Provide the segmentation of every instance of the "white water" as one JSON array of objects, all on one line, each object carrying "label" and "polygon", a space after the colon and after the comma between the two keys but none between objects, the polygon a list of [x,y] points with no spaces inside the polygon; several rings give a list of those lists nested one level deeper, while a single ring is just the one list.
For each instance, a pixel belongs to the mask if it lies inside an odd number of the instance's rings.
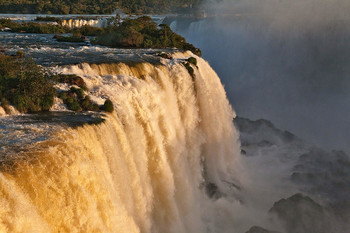
[{"label": "white water", "polygon": [[[85,64],[59,68],[63,73],[73,73],[83,76],[95,100],[101,103],[108,97],[114,102],[116,111],[108,115],[105,122],[99,125],[88,125],[55,133],[50,140],[32,145],[20,154],[3,154],[0,177],[0,232],[150,232],[154,233],[175,232],[235,232],[240,225],[232,220],[237,202],[233,197],[238,192],[227,182],[233,182],[239,170],[239,149],[238,134],[232,124],[233,112],[227,100],[224,89],[215,73],[205,61],[197,57],[199,67],[195,69],[195,78],[191,77],[180,62],[193,54],[174,54],[175,60],[164,60],[162,65],[153,65],[146,63],[134,65],[118,64],[109,64],[93,65]],[[204,188],[204,181],[215,183],[222,192],[233,195],[215,201],[208,198]]]},{"label": "white water", "polygon": [[107,20],[106,18],[103,18],[99,19],[65,19],[62,21],[62,25],[71,28],[78,28],[86,25],[96,27],[106,27],[107,25]]}]

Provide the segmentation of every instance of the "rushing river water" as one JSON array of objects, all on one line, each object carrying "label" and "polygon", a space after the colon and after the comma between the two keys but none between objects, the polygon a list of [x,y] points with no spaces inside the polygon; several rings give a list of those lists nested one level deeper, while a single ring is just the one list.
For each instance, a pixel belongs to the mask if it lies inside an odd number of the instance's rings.
[{"label": "rushing river water", "polygon": [[14,54],[19,50],[24,51],[26,55],[30,56],[39,64],[46,66],[76,64],[83,62],[93,63],[110,62],[132,61],[139,62],[160,60],[154,55],[165,50],[157,49],[117,49],[100,46],[90,46],[85,43],[78,43],[58,42],[53,38],[55,34],[28,34],[20,33],[0,32],[0,46],[4,48],[9,53]]}]

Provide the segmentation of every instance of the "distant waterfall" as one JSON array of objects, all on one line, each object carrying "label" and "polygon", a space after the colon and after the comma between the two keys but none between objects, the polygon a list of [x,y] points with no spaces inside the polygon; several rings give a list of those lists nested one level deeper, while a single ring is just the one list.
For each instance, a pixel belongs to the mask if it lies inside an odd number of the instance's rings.
[{"label": "distant waterfall", "polygon": [[236,177],[239,149],[238,134],[231,121],[235,115],[229,104],[223,87],[218,77],[206,61],[196,56],[198,63],[193,78],[181,63],[191,54],[176,53],[173,60],[165,60],[160,64],[143,63],[131,65],[122,63],[116,64],[81,64],[58,68],[65,73],[73,73],[83,77],[89,88],[92,99],[100,103],[109,97],[115,105],[115,112],[107,115],[105,123],[97,125],[90,125],[56,132],[50,140],[32,145],[23,152],[15,155],[3,155],[6,160],[0,164],[0,232],[118,232],[122,233],[143,232],[148,233],[213,232],[232,232],[232,228],[221,229],[223,225],[216,219],[223,215],[222,208],[233,211],[229,203],[216,202],[207,196],[204,186],[209,183],[215,184],[218,191],[234,194],[235,190],[227,183]]},{"label": "distant waterfall", "polygon": [[107,25],[107,19],[64,19],[62,22],[62,26],[66,26],[70,28],[78,28],[87,25],[87,26],[100,27],[106,27]]}]

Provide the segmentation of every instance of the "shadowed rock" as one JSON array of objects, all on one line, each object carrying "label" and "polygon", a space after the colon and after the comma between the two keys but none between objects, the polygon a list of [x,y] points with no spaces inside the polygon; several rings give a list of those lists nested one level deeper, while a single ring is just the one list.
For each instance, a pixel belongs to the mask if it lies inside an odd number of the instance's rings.
[{"label": "shadowed rock", "polygon": [[275,214],[284,224],[288,233],[309,233],[313,232],[322,233],[330,233],[330,221],[325,209],[321,205],[317,203],[309,197],[298,193],[286,199],[282,199],[275,203],[269,212]]},{"label": "shadowed rock", "polygon": [[281,232],[267,230],[261,227],[255,226],[251,227],[246,233],[279,233]]}]

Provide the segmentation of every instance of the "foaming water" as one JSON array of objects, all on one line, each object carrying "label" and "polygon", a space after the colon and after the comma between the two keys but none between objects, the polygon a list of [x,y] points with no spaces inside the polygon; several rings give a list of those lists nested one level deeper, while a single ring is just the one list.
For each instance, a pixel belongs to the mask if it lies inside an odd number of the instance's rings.
[{"label": "foaming water", "polygon": [[[159,61],[160,57],[156,56],[157,53],[166,51],[167,52],[173,52],[175,49],[130,49],[110,48],[102,46],[92,46],[84,42],[80,43],[58,42],[53,38],[55,34],[34,34],[20,33],[0,32],[0,47],[3,47],[7,53],[14,54],[19,50],[24,51],[25,55],[34,59],[37,64],[45,66],[66,65],[84,63],[82,62],[93,63],[102,63],[108,61],[109,63],[126,62],[132,61],[135,62],[148,62]],[[63,56],[66,59],[62,59]]]},{"label": "foaming water", "polygon": [[[115,112],[107,116],[104,123],[57,131],[50,135],[50,139],[27,146],[27,150],[12,156],[1,164],[0,183],[0,229],[4,232],[174,232],[232,232],[233,225],[231,212],[237,204],[234,197],[240,184],[235,179],[239,164],[239,149],[238,134],[232,124],[232,119],[235,115],[226,98],[225,92],[216,74],[205,61],[198,57],[198,67],[193,78],[181,63],[187,57],[193,54],[174,54],[175,60],[162,60],[163,64],[155,65],[144,63],[138,65],[112,64],[93,65],[89,64],[75,65],[59,68],[61,72],[81,75],[89,87],[93,99],[100,102],[107,98],[111,99],[115,106]],[[219,201],[209,199],[205,192],[205,186],[209,183],[216,185],[218,191],[232,195]]]}]

